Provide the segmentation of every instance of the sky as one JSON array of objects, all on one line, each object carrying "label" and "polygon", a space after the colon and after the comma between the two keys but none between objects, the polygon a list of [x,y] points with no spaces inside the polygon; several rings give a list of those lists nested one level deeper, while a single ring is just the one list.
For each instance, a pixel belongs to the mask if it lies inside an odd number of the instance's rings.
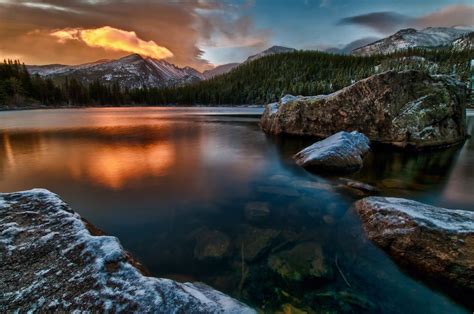
[{"label": "sky", "polygon": [[79,64],[104,59],[114,59],[133,53],[165,60],[179,66],[192,66],[201,71],[224,63],[238,62],[273,45],[278,45],[302,49],[337,49],[346,50],[387,36],[403,28],[413,27],[417,29],[439,26],[455,26],[472,27],[474,23],[474,1],[429,0],[219,0],[0,0],[0,59],[19,59],[27,64]]}]

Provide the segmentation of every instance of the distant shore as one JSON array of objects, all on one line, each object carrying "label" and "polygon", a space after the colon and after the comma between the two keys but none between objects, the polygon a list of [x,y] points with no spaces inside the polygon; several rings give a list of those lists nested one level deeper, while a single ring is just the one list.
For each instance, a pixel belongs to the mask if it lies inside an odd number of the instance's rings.
[{"label": "distant shore", "polygon": [[147,107],[152,108],[156,107],[171,108],[185,108],[189,107],[202,108],[211,108],[215,107],[228,108],[264,108],[264,105],[243,105],[221,104],[217,104],[215,105],[151,105],[127,105],[119,106],[115,105],[107,106],[87,106],[65,105],[61,105],[57,106],[53,105],[49,106],[40,105],[24,106],[12,107],[4,108],[0,108],[0,112],[3,111],[19,111],[30,110],[53,109],[79,109],[102,108],[132,108]]}]

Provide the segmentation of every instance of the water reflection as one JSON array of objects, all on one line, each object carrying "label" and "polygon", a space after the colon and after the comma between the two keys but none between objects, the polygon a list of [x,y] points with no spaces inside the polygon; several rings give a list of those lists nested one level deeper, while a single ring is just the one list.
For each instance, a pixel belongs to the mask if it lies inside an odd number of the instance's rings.
[{"label": "water reflection", "polygon": [[[38,187],[48,188],[62,196],[79,213],[109,234],[118,236],[125,247],[132,252],[156,275],[182,280],[201,280],[266,311],[281,310],[285,303],[305,310],[314,309],[341,312],[463,312],[464,309],[445,296],[406,275],[382,252],[365,239],[357,218],[349,209],[352,201],[363,196],[341,188],[339,178],[321,177],[311,174],[296,166],[291,157],[295,152],[312,143],[312,139],[267,137],[259,129],[257,119],[239,110],[221,112],[208,109],[172,110],[140,108],[69,111],[55,110],[0,114],[0,191],[12,191]],[[367,158],[363,170],[348,177],[378,186],[384,195],[405,196],[435,204],[468,208],[472,206],[473,200],[469,187],[473,185],[474,154],[471,140],[462,148],[416,154],[374,149]],[[305,260],[313,261],[322,277],[294,281],[282,265],[296,265]],[[345,274],[350,287],[340,275],[338,268]]]}]

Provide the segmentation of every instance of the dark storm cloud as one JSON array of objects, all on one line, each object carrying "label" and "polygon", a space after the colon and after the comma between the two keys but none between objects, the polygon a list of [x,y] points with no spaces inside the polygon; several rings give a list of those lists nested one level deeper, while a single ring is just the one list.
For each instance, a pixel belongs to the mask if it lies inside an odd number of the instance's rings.
[{"label": "dark storm cloud", "polygon": [[413,19],[407,16],[393,12],[387,12],[375,12],[367,14],[360,15],[348,17],[341,19],[338,24],[341,25],[356,25],[365,26],[373,29],[379,32],[384,33],[392,33],[409,24]]},{"label": "dark storm cloud", "polygon": [[376,12],[360,15],[352,16],[341,19],[338,23],[340,25],[356,25],[368,27],[383,34],[391,34],[403,28],[412,27],[416,28],[437,27],[470,26],[474,25],[474,6],[466,5],[451,5],[425,15],[416,17],[412,17],[394,12]]}]

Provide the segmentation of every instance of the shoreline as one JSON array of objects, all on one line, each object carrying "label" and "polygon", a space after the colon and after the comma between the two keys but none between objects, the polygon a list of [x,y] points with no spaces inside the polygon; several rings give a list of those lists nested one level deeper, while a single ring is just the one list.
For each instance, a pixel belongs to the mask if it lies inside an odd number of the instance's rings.
[{"label": "shoreline", "polygon": [[115,105],[111,106],[42,106],[22,107],[4,108],[0,108],[0,112],[17,111],[40,110],[68,109],[80,109],[113,108],[261,108],[265,108],[265,105],[241,105],[223,104],[221,105],[129,105],[119,106]]}]

